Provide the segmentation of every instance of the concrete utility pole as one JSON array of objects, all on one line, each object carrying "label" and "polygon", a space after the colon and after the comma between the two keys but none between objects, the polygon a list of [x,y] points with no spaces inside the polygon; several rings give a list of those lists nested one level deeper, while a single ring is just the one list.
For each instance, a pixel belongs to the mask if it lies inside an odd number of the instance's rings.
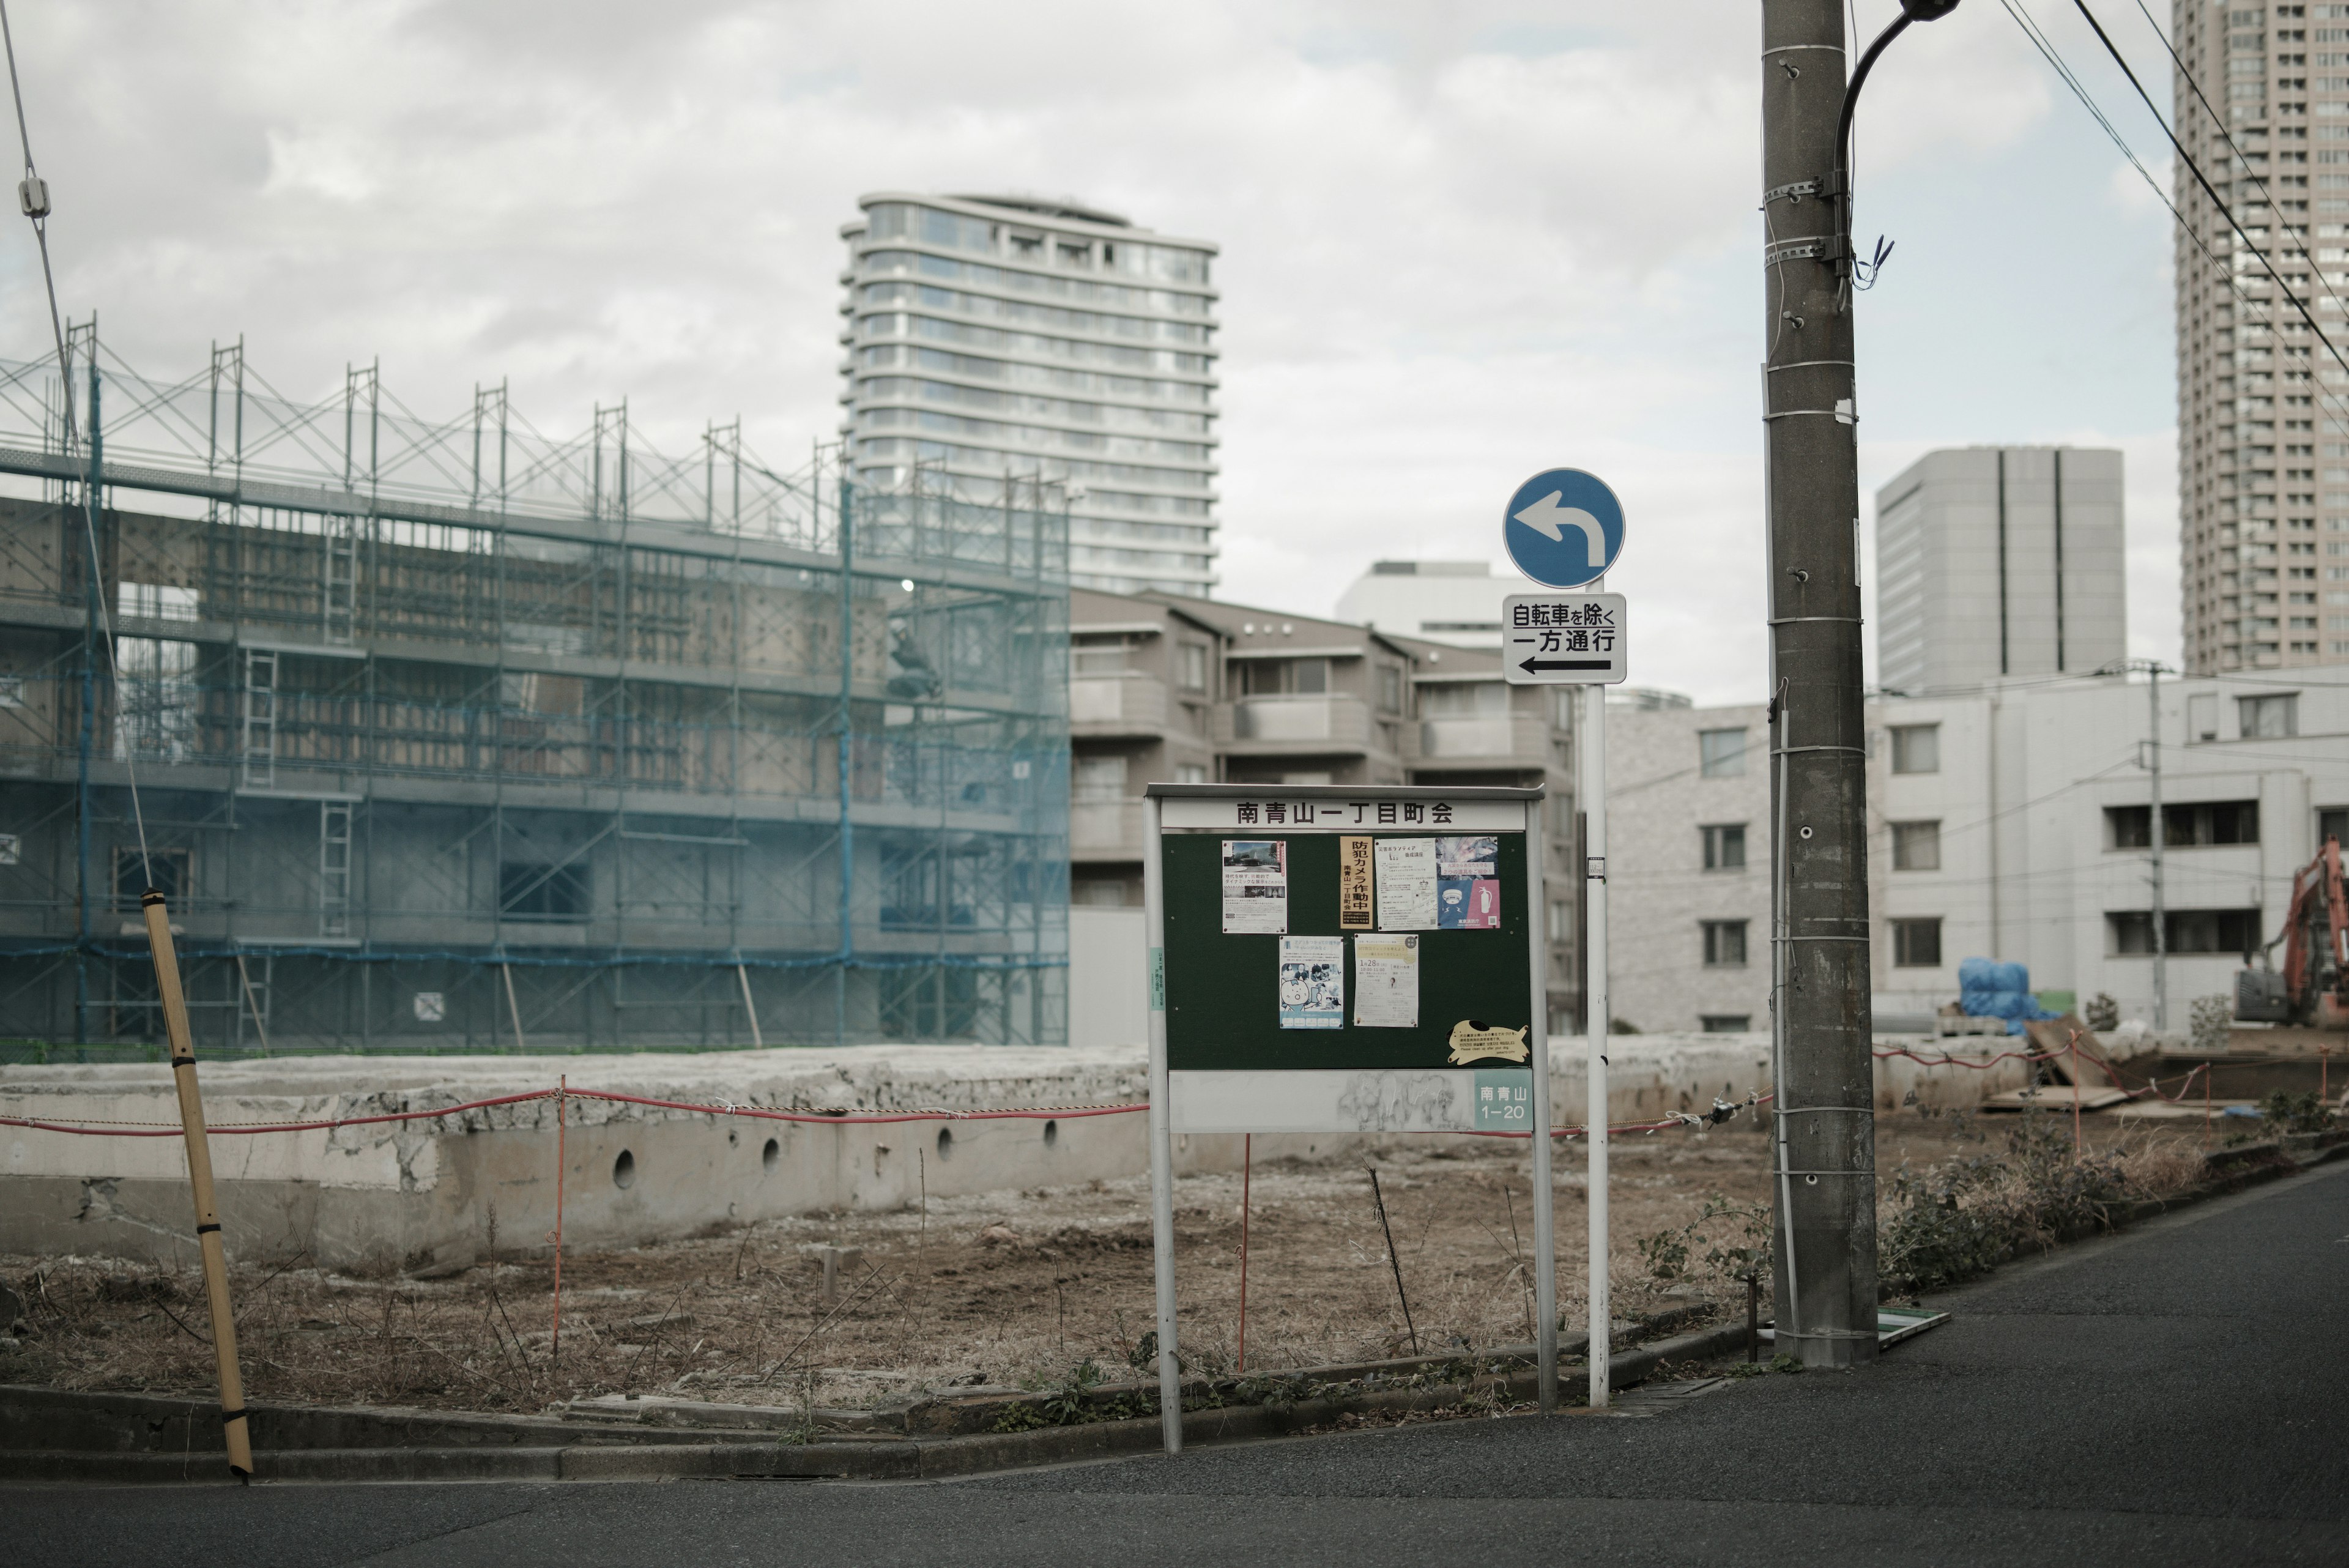
[{"label": "concrete utility pole", "polygon": [[1846,1366],[1876,1356],[1877,1274],[1866,789],[1852,296],[1840,124],[1847,97],[1843,0],[1762,0],[1765,335],[1764,400],[1773,740],[1774,998],[1777,1192],[1774,1280],[1777,1347],[1812,1366]]},{"label": "concrete utility pole", "polygon": [[2111,676],[2141,670],[2148,675],[2149,724],[2143,763],[2149,774],[2150,794],[2148,822],[2151,940],[2154,1028],[2160,1033],[2168,1030],[2164,856],[2166,830],[2162,795],[2161,720],[2158,691],[2160,675],[2173,672],[2157,659],[2127,659],[2107,663],[2097,673]]}]

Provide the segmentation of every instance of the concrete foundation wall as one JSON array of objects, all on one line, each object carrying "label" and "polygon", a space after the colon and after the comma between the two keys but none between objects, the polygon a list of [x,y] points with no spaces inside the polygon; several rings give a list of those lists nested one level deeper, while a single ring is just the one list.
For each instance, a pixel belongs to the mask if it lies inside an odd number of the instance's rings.
[{"label": "concrete foundation wall", "polygon": [[[562,1138],[565,1247],[606,1249],[795,1213],[909,1208],[922,1199],[1129,1177],[1146,1168],[1144,1115],[815,1125],[574,1099]],[[1061,1107],[1140,1102],[1145,1096],[1145,1057],[1140,1049],[864,1047],[678,1056],[276,1059],[207,1064],[201,1073],[213,1126],[356,1116],[451,1105],[550,1086],[566,1074],[573,1087],[710,1104],[885,1112]],[[233,1253],[277,1259],[305,1251],[324,1267],[387,1269],[459,1264],[487,1252],[492,1211],[502,1256],[543,1252],[554,1229],[557,1131],[551,1100],[470,1111],[446,1120],[211,1138],[226,1240]],[[0,1127],[0,1252],[115,1255],[186,1263],[195,1257],[183,1149],[178,1137],[105,1137]],[[1647,1120],[1768,1089],[1766,1035],[1621,1035],[1610,1041],[1612,1119]],[[143,1065],[0,1067],[0,1115],[85,1125],[177,1124],[169,1067]],[[1878,1104],[1890,1110],[1913,1089],[1927,1103],[1957,1106],[2023,1081],[2018,1062],[1981,1072],[1896,1061],[1878,1061]],[[1362,1136],[1259,1137],[1256,1152],[1265,1159],[1350,1158],[1381,1140]],[[1582,1041],[1552,1044],[1553,1098],[1560,1121],[1578,1123],[1585,1100]],[[1222,1135],[1178,1139],[1179,1172],[1237,1169],[1243,1140]],[[1964,1048],[1986,1055],[2005,1043],[1979,1040]]]}]

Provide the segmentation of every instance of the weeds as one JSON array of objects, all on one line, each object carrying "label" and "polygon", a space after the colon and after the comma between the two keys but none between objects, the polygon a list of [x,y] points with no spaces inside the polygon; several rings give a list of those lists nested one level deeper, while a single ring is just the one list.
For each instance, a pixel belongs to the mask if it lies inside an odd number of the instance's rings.
[{"label": "weeds", "polygon": [[2049,1245],[2067,1231],[2109,1224],[2112,1204],[2163,1196],[2189,1188],[2200,1176],[2200,1159],[2169,1146],[2148,1143],[2106,1155],[2082,1155],[2055,1117],[2030,1112],[2006,1136],[2005,1150],[1950,1161],[1918,1171],[1903,1166],[1886,1184],[1887,1216],[1879,1219],[1879,1276],[1909,1292],[1933,1289],[1982,1273],[2022,1247]]},{"label": "weeds", "polygon": [[1750,1272],[1767,1277],[1771,1254],[1772,1213],[1767,1204],[1742,1204],[1717,1192],[1708,1195],[1699,1214],[1681,1226],[1658,1231],[1639,1240],[1637,1245],[1651,1276],[1660,1282],[1743,1282]]},{"label": "weeds", "polygon": [[2334,1111],[2313,1092],[2293,1093],[2277,1089],[2260,1102],[2260,1111],[2262,1117],[2278,1130],[2292,1134],[2316,1134],[2333,1130],[2337,1119]]}]

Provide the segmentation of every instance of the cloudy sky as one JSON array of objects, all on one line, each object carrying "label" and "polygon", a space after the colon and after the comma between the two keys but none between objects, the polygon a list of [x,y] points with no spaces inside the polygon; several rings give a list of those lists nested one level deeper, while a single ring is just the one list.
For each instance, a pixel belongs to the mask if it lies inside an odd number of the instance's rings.
[{"label": "cloudy sky", "polygon": [[[861,192],[1001,190],[1071,194],[1223,248],[1224,597],[1317,613],[1372,558],[1498,556],[1500,503],[1528,472],[1568,462],[1605,475],[1625,499],[1635,534],[1613,586],[1634,596],[1636,680],[1732,701],[1760,694],[1758,8],[1752,0],[1423,4],[1277,0],[609,4],[85,0],[13,12],[35,151],[57,207],[50,230],[67,313],[99,312],[109,347],[150,376],[191,374],[214,339],[245,336],[252,365],[289,395],[337,390],[347,361],[380,358],[385,385],[422,415],[453,418],[479,382],[511,378],[514,403],[543,431],[569,433],[623,394],[636,427],[672,451],[739,411],[753,443],[780,461],[836,427],[839,229]],[[1879,68],[1859,120],[1859,229],[1899,248],[1858,316],[1864,489],[1934,445],[1994,441],[2112,443],[2128,453],[2133,652],[2177,656],[2169,218],[1993,0],[1974,0],[1949,20],[1910,32]],[[2160,136],[2058,0],[2015,0],[2037,15],[2163,182]],[[0,241],[0,353],[32,358],[48,338],[30,237],[20,225]],[[2099,0],[2098,12],[2153,83],[2160,47],[2133,0]],[[1892,0],[1856,0],[1869,36],[1898,11]]]}]

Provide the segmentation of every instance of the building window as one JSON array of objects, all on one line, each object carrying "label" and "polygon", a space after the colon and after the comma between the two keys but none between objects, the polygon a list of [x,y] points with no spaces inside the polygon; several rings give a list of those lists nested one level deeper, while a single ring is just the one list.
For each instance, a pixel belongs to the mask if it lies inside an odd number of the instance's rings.
[{"label": "building window", "polygon": [[1175,782],[1181,784],[1204,784],[1209,782],[1207,766],[1198,763],[1178,763],[1175,768]]},{"label": "building window", "polygon": [[1897,774],[1931,774],[1940,772],[1938,724],[1894,726],[1889,731],[1891,745],[1891,771]]},{"label": "building window", "polygon": [[2238,698],[2240,732],[2244,739],[2281,739],[2297,735],[2296,693],[2286,693]]},{"label": "building window", "polygon": [[1745,825],[1709,825],[1701,828],[1704,868],[1709,870],[1743,869],[1745,866]]},{"label": "building window", "polygon": [[1941,919],[1938,917],[1898,919],[1891,921],[1895,966],[1909,968],[1939,968],[1941,963]]},{"label": "building window", "polygon": [[1940,823],[1937,820],[1891,823],[1893,869],[1905,871],[1929,871],[1940,869]]},{"label": "building window", "polygon": [[1548,921],[1546,932],[1546,940],[1553,943],[1566,941],[1571,937],[1573,925],[1573,910],[1571,899],[1550,899],[1548,903]]},{"label": "building window", "polygon": [[1381,664],[1378,670],[1380,711],[1390,713],[1402,713],[1403,701],[1403,687],[1402,671],[1399,666]]},{"label": "building window", "polygon": [[1700,1015],[1701,1030],[1705,1033],[1745,1033],[1751,1029],[1751,1014],[1714,1014],[1709,1013]]},{"label": "building window", "polygon": [[1740,728],[1699,731],[1701,774],[1706,777],[1735,777],[1744,775],[1747,731]]},{"label": "building window", "polygon": [[1205,692],[1207,689],[1207,649],[1206,645],[1194,642],[1183,642],[1178,645],[1178,681],[1184,691]]},{"label": "building window", "polygon": [[1243,683],[1245,695],[1321,694],[1329,690],[1330,661],[1325,659],[1250,660],[1244,668]]},{"label": "building window", "polygon": [[2218,698],[2216,693],[2190,693],[2188,701],[2188,743],[2203,743],[2218,741]]},{"label": "building window", "polygon": [[2329,808],[2319,811],[2318,841],[2320,847],[2327,837],[2349,846],[2349,808]]},{"label": "building window", "polygon": [[1703,943],[1703,962],[1708,967],[1744,967],[1747,961],[1746,947],[1747,920],[1709,920],[1702,922]]},{"label": "building window", "polygon": [[1073,759],[1072,799],[1080,804],[1122,801],[1126,795],[1127,762],[1123,756],[1081,756]]},{"label": "building window", "polygon": [[1114,677],[1123,674],[1127,668],[1127,647],[1122,640],[1080,644],[1071,648],[1071,672],[1073,677]]},{"label": "building window", "polygon": [[560,866],[511,860],[501,865],[500,919],[510,920],[577,921],[587,919],[590,909],[589,866],[580,863]]},{"label": "building window", "polygon": [[1498,680],[1488,681],[1446,681],[1423,684],[1419,690],[1422,717],[1503,716],[1509,711],[1508,688]]},{"label": "building window", "polygon": [[114,860],[118,909],[124,913],[141,913],[143,894],[151,888],[166,897],[168,911],[176,916],[185,914],[192,888],[190,851],[186,848],[154,848],[143,856],[136,846],[117,848]]},{"label": "building window", "polygon": [[[2258,909],[2166,911],[2164,919],[2165,950],[2171,954],[2249,954],[2261,945],[2261,917]],[[2107,912],[2108,951],[2115,955],[2149,955],[2152,951],[2152,925],[2149,911]]]},{"label": "building window", "polygon": [[[2176,848],[2260,843],[2259,803],[2254,800],[2171,805],[2164,805],[2165,846]],[[2149,848],[2150,807],[2146,805],[2106,807],[2106,812],[2110,847],[2116,850]]]}]

